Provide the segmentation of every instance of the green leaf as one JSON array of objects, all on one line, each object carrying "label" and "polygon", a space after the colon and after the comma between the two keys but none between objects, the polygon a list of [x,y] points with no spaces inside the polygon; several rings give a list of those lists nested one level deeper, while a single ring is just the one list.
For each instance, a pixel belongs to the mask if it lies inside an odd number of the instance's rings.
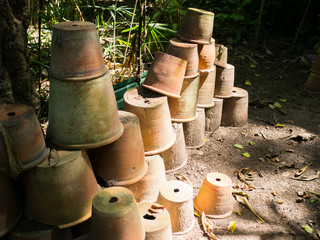
[{"label": "green leaf", "polygon": [[278,108],[282,108],[281,104],[279,102],[275,102],[277,103],[274,103],[274,106]]},{"label": "green leaf", "polygon": [[309,225],[303,225],[302,228],[308,233],[312,234],[313,230]]},{"label": "green leaf", "polygon": [[255,68],[256,66],[254,64],[250,64],[250,68]]},{"label": "green leaf", "polygon": [[249,145],[252,145],[250,146],[254,145],[254,142],[249,142]]},{"label": "green leaf", "polygon": [[311,199],[310,202],[312,204],[318,201],[316,200],[318,199]]},{"label": "green leaf", "polygon": [[269,108],[273,109],[277,108],[273,105],[271,104],[267,105],[269,106]]},{"label": "green leaf", "polygon": [[250,156],[251,155],[247,152],[245,152],[241,154],[243,156],[249,158]]},{"label": "green leaf", "polygon": [[320,239],[320,231],[319,232],[318,230],[317,235]]},{"label": "green leaf", "polygon": [[234,144],[234,147],[239,149],[243,149],[244,147],[242,145],[238,144]]},{"label": "green leaf", "polygon": [[245,85],[250,86],[253,84],[248,80],[245,82]]},{"label": "green leaf", "polygon": [[236,221],[230,221],[228,228],[228,230],[232,232],[233,234],[236,228]]},{"label": "green leaf", "polygon": [[279,101],[284,102],[284,103],[287,102],[287,99],[279,98]]}]

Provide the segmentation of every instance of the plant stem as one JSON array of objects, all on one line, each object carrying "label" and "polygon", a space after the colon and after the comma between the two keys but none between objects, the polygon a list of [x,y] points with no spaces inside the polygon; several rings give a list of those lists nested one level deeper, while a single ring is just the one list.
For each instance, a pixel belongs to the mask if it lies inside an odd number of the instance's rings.
[{"label": "plant stem", "polygon": [[114,49],[113,53],[114,57],[113,55],[114,67],[114,71],[116,68],[116,45],[115,41],[116,27],[116,16],[117,10],[116,12],[117,4],[118,0],[116,0],[114,6],[114,19],[113,34],[113,43]]},{"label": "plant stem", "polygon": [[262,16],[265,3],[265,0],[261,0],[260,10],[259,12],[258,23],[256,28],[255,37],[255,44],[254,42],[255,47],[257,46],[259,37],[259,33],[260,29]]},{"label": "plant stem", "polygon": [[320,194],[318,193],[307,190],[308,192],[320,197]]}]

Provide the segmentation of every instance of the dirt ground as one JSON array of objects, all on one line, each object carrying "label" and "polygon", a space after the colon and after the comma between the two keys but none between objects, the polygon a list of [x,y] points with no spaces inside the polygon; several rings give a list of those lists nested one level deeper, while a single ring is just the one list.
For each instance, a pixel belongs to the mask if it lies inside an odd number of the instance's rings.
[{"label": "dirt ground", "polygon": [[[302,175],[306,177],[316,174],[320,169],[320,95],[309,94],[303,88],[309,74],[309,66],[301,60],[301,56],[278,52],[277,54],[269,55],[239,47],[229,50],[229,62],[235,66],[235,86],[246,89],[249,93],[249,121],[246,127],[220,127],[215,131],[202,148],[194,150],[189,150],[189,159],[186,165],[176,172],[167,175],[168,180],[175,179],[174,173],[180,173],[187,177],[194,186],[194,195],[195,197],[206,175],[211,172],[220,172],[229,176],[232,180],[234,185],[243,186],[242,182],[235,176],[234,171],[249,167],[254,180],[249,182],[257,189],[245,192],[250,196],[249,202],[265,222],[263,223],[247,208],[234,200],[233,205],[234,210],[232,215],[224,219],[212,220],[215,227],[214,232],[218,239],[227,240],[281,240],[319,239],[316,235],[320,229],[320,198],[308,191],[320,193],[320,179],[309,181],[302,181],[291,179],[297,171],[308,164],[312,163]],[[192,231],[186,234],[174,237],[175,240],[186,239],[209,239],[200,228],[199,220]],[[315,135],[314,139],[306,141],[289,138],[301,133],[310,133]],[[236,221],[236,228],[233,234],[226,229],[230,221]],[[268,104],[281,103],[282,109],[271,109]],[[313,230],[312,234],[305,232],[302,225],[309,225]],[[240,144],[245,148],[239,149],[234,147],[234,144]],[[240,154],[248,152],[251,157],[245,157]],[[304,196],[299,197],[298,192],[305,192]],[[250,81],[251,85],[246,85],[245,81]],[[243,212],[241,216],[235,212],[239,211]],[[280,127],[274,126],[278,123]],[[254,142],[253,146],[248,144]]]}]

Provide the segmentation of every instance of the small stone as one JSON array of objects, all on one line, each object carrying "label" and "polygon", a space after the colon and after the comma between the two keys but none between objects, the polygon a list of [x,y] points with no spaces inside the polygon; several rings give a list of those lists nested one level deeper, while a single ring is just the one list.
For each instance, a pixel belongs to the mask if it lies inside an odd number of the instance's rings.
[{"label": "small stone", "polygon": [[305,192],[304,191],[301,191],[297,192],[297,194],[299,197],[303,197],[305,194]]},{"label": "small stone", "polygon": [[277,196],[277,194],[273,191],[270,193],[274,196]]},{"label": "small stone", "polygon": [[278,204],[283,204],[284,202],[284,200],[278,200]]}]

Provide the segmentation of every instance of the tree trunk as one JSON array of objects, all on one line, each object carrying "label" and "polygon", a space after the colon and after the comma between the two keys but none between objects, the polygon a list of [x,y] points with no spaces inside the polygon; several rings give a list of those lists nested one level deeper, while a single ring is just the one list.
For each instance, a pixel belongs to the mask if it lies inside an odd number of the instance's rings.
[{"label": "tree trunk", "polygon": [[32,106],[38,110],[39,104],[39,97],[36,91],[37,85],[35,79],[32,79],[31,71],[29,65],[29,60],[27,54],[27,30],[30,19],[30,0],[0,0],[0,104],[15,103],[24,103]]}]

